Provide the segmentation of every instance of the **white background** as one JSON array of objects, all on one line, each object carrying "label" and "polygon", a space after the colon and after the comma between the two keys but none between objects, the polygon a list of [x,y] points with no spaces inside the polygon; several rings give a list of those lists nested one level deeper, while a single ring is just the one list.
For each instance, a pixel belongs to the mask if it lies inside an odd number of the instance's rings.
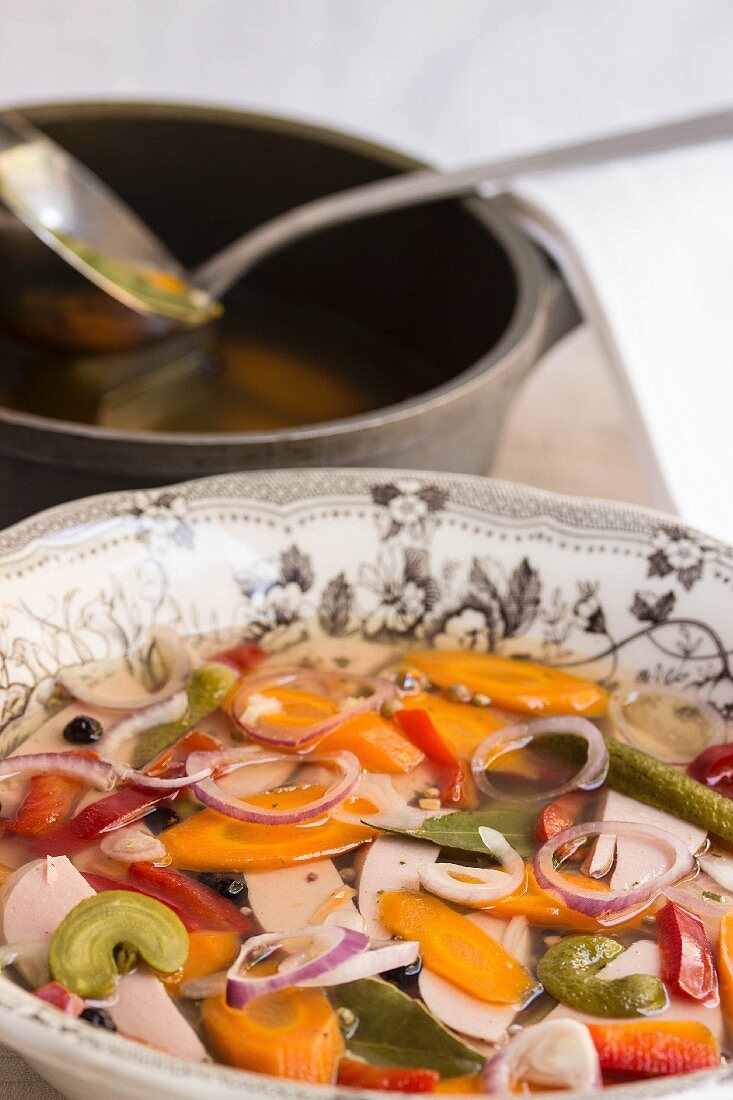
[{"label": "white background", "polygon": [[253,107],[333,122],[398,143],[448,163],[632,124],[733,100],[733,4],[728,0],[0,0],[0,101],[7,103],[80,96],[151,97],[190,99]]},{"label": "white background", "polygon": [[[337,125],[399,145],[444,166],[645,123],[733,102],[733,0],[0,0],[0,104],[92,97],[182,99],[248,107]],[[500,473],[557,489],[656,502],[641,462],[629,459],[624,413],[602,372],[608,368],[588,333],[577,336],[534,376],[514,413],[498,466]],[[729,535],[716,522],[716,502],[695,508],[695,485],[684,485],[690,519]],[[587,396],[584,421],[563,415],[579,392]],[[725,355],[707,369],[731,372]],[[728,438],[727,419],[716,434]]]}]

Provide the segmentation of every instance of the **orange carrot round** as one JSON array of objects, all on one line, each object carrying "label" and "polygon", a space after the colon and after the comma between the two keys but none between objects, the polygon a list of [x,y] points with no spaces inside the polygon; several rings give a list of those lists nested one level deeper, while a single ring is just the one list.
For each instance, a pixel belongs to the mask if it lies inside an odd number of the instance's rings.
[{"label": "orange carrot round", "polygon": [[487,696],[495,706],[511,711],[536,715],[557,715],[580,714],[590,717],[600,716],[606,712],[608,694],[604,688],[594,682],[574,676],[561,669],[545,666],[535,662],[500,657],[495,655],[456,651],[433,650],[408,654],[407,663],[427,675],[433,683],[445,690],[455,684],[463,684],[473,692]]},{"label": "orange carrot round", "polygon": [[222,995],[204,1001],[201,1017],[208,1043],[221,1061],[236,1067],[304,1082],[327,1084],[334,1082],[344,1045],[336,1014],[322,990],[290,988],[256,998],[242,1010],[230,1008]]},{"label": "orange carrot round", "polygon": [[446,980],[483,1001],[523,1005],[538,988],[533,976],[495,940],[472,922],[432,896],[404,891],[385,891],[380,898],[379,908],[380,918],[388,930],[406,940],[418,940],[424,964]]}]

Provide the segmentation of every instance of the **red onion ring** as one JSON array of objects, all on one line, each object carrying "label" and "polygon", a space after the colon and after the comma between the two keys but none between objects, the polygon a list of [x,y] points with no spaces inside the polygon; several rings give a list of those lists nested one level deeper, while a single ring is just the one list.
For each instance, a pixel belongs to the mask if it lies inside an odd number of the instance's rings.
[{"label": "red onion ring", "polygon": [[[357,714],[379,710],[384,703],[396,696],[396,686],[378,677],[350,674],[342,676],[336,673],[300,668],[287,668],[277,673],[248,677],[232,701],[230,712],[233,719],[248,736],[262,744],[278,748],[301,749]],[[310,683],[332,698],[345,698],[342,691],[340,697],[335,690],[337,685],[343,685],[344,681],[358,687],[370,687],[370,694],[329,716],[306,726],[292,727],[258,719],[251,721],[244,720],[248,702],[252,696],[274,688],[297,684],[305,691],[305,684]]]},{"label": "red onion ring", "polygon": [[[406,966],[415,962],[419,955],[419,944],[414,941],[397,941],[371,947],[340,964],[318,978],[307,979],[297,982],[300,987],[316,986],[329,987],[376,975],[388,970]],[[227,983],[227,973],[222,971],[205,977],[191,979],[179,987],[179,996],[189,999],[201,999],[225,992]]]},{"label": "red onion ring", "polygon": [[[469,867],[448,863],[421,864],[417,869],[420,884],[428,891],[446,900],[470,907],[482,907],[518,892],[525,880],[525,861],[509,844],[501,833],[488,827],[480,827],[479,832],[482,841],[493,856],[500,861],[502,869]],[[480,881],[470,882],[459,879],[458,875],[467,876]]]},{"label": "red onion ring", "polygon": [[[608,768],[608,754],[605,740],[599,729],[590,721],[580,716],[539,718],[525,723],[511,724],[491,734],[480,744],[473,757],[471,765],[476,783],[483,792],[496,799],[516,802],[551,801],[574,789],[593,790],[604,782]],[[577,775],[570,781],[554,789],[541,791],[529,796],[506,795],[494,788],[487,776],[487,770],[491,764],[506,753],[524,747],[537,737],[548,734],[569,734],[578,736],[586,740],[588,745],[587,759]]]},{"label": "red onion ring", "polygon": [[[290,932],[264,934],[252,937],[245,942],[236,961],[227,972],[226,1001],[231,1008],[242,1009],[256,997],[320,978],[368,948],[369,940],[367,936],[341,926],[309,926]],[[260,958],[279,948],[286,949],[290,943],[293,950],[286,961],[291,964],[284,972],[282,968],[276,973],[258,977],[246,971]]]},{"label": "red onion ring", "polygon": [[284,753],[268,752],[254,745],[240,748],[210,752],[191,753],[186,762],[187,782],[191,784],[191,791],[201,803],[227,816],[243,821],[259,824],[296,824],[321,816],[343,801],[355,787],[362,767],[357,757],[346,751],[307,757],[307,764],[333,767],[341,771],[341,779],[312,803],[290,810],[283,810],[249,805],[222,790],[213,777],[197,782],[194,775],[206,768],[211,772],[226,772],[238,767],[276,762],[289,759]]},{"label": "red onion ring", "polygon": [[302,980],[297,983],[300,987],[311,987],[315,986],[330,987],[381,974],[385,971],[410,965],[416,961],[420,952],[420,944],[415,941],[395,941],[375,945],[334,967],[321,977]]},{"label": "red onion ring", "polygon": [[487,1093],[504,1097],[517,1095],[515,1084],[529,1085],[532,1092],[541,1089],[544,1096],[545,1090],[583,1092],[600,1088],[602,1081],[599,1058],[589,1032],[585,1025],[572,1019],[547,1019],[513,1036],[505,1047],[487,1062],[482,1074],[482,1084]]},{"label": "red onion ring", "polygon": [[101,748],[106,756],[116,753],[122,744],[132,737],[140,734],[157,725],[177,721],[185,714],[189,702],[186,691],[180,691],[163,701],[133,712],[114,724],[105,734]]},{"label": "red onion ring", "polygon": [[0,762],[0,779],[18,775],[59,775],[85,783],[99,790],[108,791],[114,789],[118,778],[116,770],[112,764],[69,752],[63,753],[46,753],[26,754],[8,757]]},{"label": "red onion ring", "polygon": [[[583,823],[556,834],[537,851],[534,858],[534,872],[539,885],[561,899],[569,908],[594,918],[607,925],[618,923],[629,916],[629,910],[644,908],[669,886],[679,882],[694,870],[695,861],[684,842],[671,832],[651,825],[626,822],[601,821]],[[554,857],[558,850],[576,843],[576,847],[586,838],[602,834],[618,836],[626,834],[638,839],[648,839],[666,847],[674,857],[671,865],[637,888],[629,890],[599,892],[569,883],[554,865]]]},{"label": "red onion ring", "polygon": [[159,790],[177,790],[208,778],[211,774],[211,767],[203,768],[196,773],[177,778],[166,779],[139,772],[125,765],[98,760],[72,752],[23,754],[6,758],[0,762],[0,780],[17,775],[58,775],[73,779],[102,791],[112,790],[119,781]]},{"label": "red onion ring", "polygon": [[117,776],[121,781],[130,783],[136,786],[160,790],[179,790],[205,780],[211,776],[211,767],[201,768],[195,773],[176,778],[164,778],[141,772],[122,764],[113,764],[114,769]]},{"label": "red onion ring", "polygon": [[192,671],[191,659],[184,642],[177,632],[168,627],[156,626],[151,632],[151,637],[168,667],[169,673],[165,684],[155,692],[143,692],[137,695],[116,695],[91,686],[88,681],[89,670],[96,667],[101,674],[114,671],[108,662],[95,666],[85,665],[81,668],[64,669],[57,675],[57,683],[71,695],[86,705],[102,709],[131,711],[146,708],[166,700],[184,688]]}]

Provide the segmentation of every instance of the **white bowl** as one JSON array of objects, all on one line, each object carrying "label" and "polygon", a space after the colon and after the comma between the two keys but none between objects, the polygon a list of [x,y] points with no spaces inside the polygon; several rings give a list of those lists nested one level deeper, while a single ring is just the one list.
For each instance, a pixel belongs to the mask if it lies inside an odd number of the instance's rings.
[{"label": "white bowl", "polygon": [[[135,649],[153,621],[172,623],[189,635],[212,632],[327,656],[383,653],[380,647],[413,642],[503,648],[561,663],[586,655],[580,670],[612,681],[628,669],[640,679],[691,685],[727,716],[733,715],[733,551],[650,510],[621,505],[577,500],[471,476],[331,469],[225,475],[158,491],[112,494],[63,505],[23,522],[0,535],[0,751],[6,752],[18,742],[17,716],[33,705],[32,689],[64,665]],[[72,1020],[0,977],[0,1039],[15,1047],[70,1100],[129,1100],[148,1093],[158,1100],[299,1100],[306,1097],[354,1099],[356,1091],[302,1085],[210,1065],[192,1065]],[[608,1097],[730,1096],[733,1072],[722,1070],[607,1090]]]}]

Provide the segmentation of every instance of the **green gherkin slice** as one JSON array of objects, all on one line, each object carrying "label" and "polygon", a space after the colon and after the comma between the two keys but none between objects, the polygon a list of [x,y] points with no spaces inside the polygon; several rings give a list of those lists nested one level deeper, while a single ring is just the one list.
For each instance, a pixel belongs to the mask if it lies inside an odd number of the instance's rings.
[{"label": "green gherkin slice", "polygon": [[617,1018],[629,1018],[662,1011],[668,1003],[665,987],[659,978],[645,974],[636,974],[614,979],[602,979],[599,974],[603,967],[625,950],[622,944],[608,937],[600,935],[566,937],[548,950],[539,963],[537,974],[547,993],[564,1005],[595,1016]]},{"label": "green gherkin slice", "polygon": [[132,765],[136,768],[142,768],[195,726],[200,721],[219,707],[236,681],[237,673],[226,666],[214,663],[209,663],[200,666],[192,672],[187,687],[188,703],[186,711],[179,720],[154,727],[141,734],[133,754]]},{"label": "green gherkin slice", "polygon": [[50,943],[49,964],[51,977],[82,998],[102,998],[113,993],[121,971],[120,964],[124,959],[124,972],[129,971],[134,960],[141,958],[153,969],[161,973],[173,973],[185,964],[189,949],[188,933],[177,915],[163,903],[143,895],[121,890],[101,893],[80,902],[66,916],[56,931]]}]

